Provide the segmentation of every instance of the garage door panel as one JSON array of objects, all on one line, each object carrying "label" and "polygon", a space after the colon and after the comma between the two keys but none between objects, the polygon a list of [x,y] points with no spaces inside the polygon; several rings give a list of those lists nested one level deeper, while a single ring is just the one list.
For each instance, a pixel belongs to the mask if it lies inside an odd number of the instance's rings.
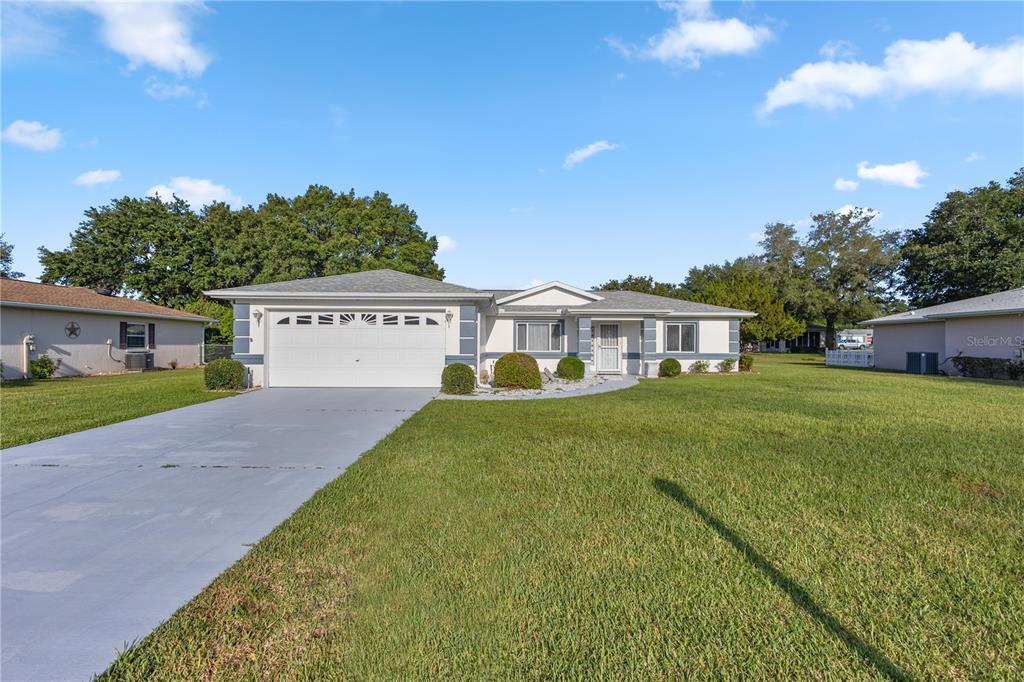
[{"label": "garage door panel", "polygon": [[[427,324],[427,316],[437,322],[442,314],[362,312],[356,313],[338,310],[326,312],[278,312],[271,315],[267,357],[268,385],[273,386],[382,386],[438,387],[444,364],[444,327],[440,324]],[[418,320],[419,324],[405,324],[407,317]],[[310,325],[298,325],[297,320],[312,320]],[[383,324],[389,320],[397,320],[399,324]]]}]

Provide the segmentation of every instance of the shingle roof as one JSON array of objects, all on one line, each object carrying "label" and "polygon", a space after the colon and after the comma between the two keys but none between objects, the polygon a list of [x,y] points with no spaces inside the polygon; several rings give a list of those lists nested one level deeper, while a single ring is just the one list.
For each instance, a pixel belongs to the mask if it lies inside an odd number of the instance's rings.
[{"label": "shingle roof", "polygon": [[[476,289],[386,269],[380,269],[325,277],[237,287],[205,292],[209,295],[221,298],[259,294],[410,294],[439,294],[491,296],[498,300],[525,290]],[[657,310],[680,314],[699,314],[703,313],[753,315],[747,311],[628,291],[592,291],[604,300],[564,306],[514,306],[515,310],[521,312],[554,312],[565,308],[582,309],[597,313],[604,311],[641,311]]]},{"label": "shingle roof", "polygon": [[360,293],[389,294],[481,294],[480,290],[387,269],[380,269],[367,271],[313,278],[243,286],[206,292],[222,297],[228,294],[287,293],[337,293],[341,294]]},{"label": "shingle roof", "polygon": [[213,320],[202,316],[137,300],[100,294],[90,288],[63,286],[0,278],[0,302],[49,307],[72,308],[127,313],[138,315],[164,317],[173,317],[200,322]]},{"label": "shingle roof", "polygon": [[1024,313],[1024,287],[1023,287],[948,303],[863,321],[862,324],[871,324],[878,325],[940,321],[950,317],[956,317]]},{"label": "shingle roof", "polygon": [[667,310],[672,313],[685,314],[716,313],[733,313],[751,315],[748,311],[694,302],[681,299],[660,296],[630,291],[593,291],[598,295],[602,296],[603,300],[568,307],[596,312],[604,310],[635,310],[639,311],[648,310]]}]

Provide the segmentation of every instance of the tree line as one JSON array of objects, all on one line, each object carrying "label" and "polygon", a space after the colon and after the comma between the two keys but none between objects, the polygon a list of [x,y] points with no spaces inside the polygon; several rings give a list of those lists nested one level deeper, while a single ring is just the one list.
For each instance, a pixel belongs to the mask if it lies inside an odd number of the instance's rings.
[{"label": "tree line", "polygon": [[922,226],[905,232],[876,230],[872,224],[878,213],[864,208],[813,215],[810,231],[801,238],[793,224],[775,223],[767,225],[757,253],[724,263],[692,268],[681,283],[659,282],[652,277],[634,275],[604,283],[600,288],[631,290],[756,311],[759,316],[741,323],[742,342],[793,338],[803,332],[807,323],[822,323],[826,329],[826,346],[834,348],[836,328],[883,315],[1024,286],[1024,169],[1020,169],[1005,185],[995,182],[966,191],[951,191],[932,211]]},{"label": "tree line", "polygon": [[[107,289],[157,304],[190,310],[224,321],[209,332],[211,342],[231,341],[230,309],[202,296],[204,290],[345,273],[384,267],[441,280],[445,271],[436,264],[437,241],[418,226],[416,212],[381,192],[363,197],[312,184],[304,194],[290,198],[271,193],[259,206],[236,209],[217,201],[194,211],[185,200],[124,197],[86,211],[67,248],[55,251],[39,248],[43,282]],[[793,224],[767,224],[757,253],[724,263],[692,268],[681,283],[660,282],[642,274],[606,282],[599,288],[631,290],[756,311],[758,315],[740,325],[743,342],[791,338],[803,332],[806,323],[824,323],[827,343],[833,346],[837,327],[884,314],[1024,286],[1024,172],[1021,168],[1005,185],[995,182],[966,191],[949,192],[920,227],[903,232],[875,230],[876,213],[867,208],[813,215],[811,228],[802,238]],[[0,276],[13,276],[11,246],[0,237]]]}]

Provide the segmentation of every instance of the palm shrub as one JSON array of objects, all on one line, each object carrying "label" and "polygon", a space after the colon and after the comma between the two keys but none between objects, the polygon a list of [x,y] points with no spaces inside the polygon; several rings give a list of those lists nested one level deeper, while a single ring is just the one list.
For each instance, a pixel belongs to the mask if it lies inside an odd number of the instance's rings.
[{"label": "palm shrub", "polygon": [[751,372],[754,360],[753,354],[749,353],[741,353],[739,360],[739,370],[742,372]]},{"label": "palm shrub", "polygon": [[568,356],[559,360],[556,370],[556,374],[561,378],[571,381],[579,381],[583,379],[585,374],[585,363],[577,357],[572,356]]},{"label": "palm shrub", "polygon": [[666,358],[659,363],[658,376],[670,378],[678,376],[681,372],[681,365],[677,359],[673,358]]},{"label": "palm shrub", "polygon": [[717,366],[719,372],[727,373],[732,371],[735,365],[736,361],[731,358],[727,358],[720,361]]},{"label": "palm shrub", "polygon": [[688,370],[691,373],[702,374],[708,372],[710,365],[708,361],[704,360],[698,360],[691,363]]},{"label": "palm shrub", "polygon": [[224,358],[211,361],[204,367],[204,382],[206,387],[211,390],[239,390],[244,387],[245,373],[245,368],[243,364],[236,360]]},{"label": "palm shrub", "polygon": [[522,353],[515,352],[504,355],[494,365],[494,384],[498,387],[509,388],[540,389],[542,385],[541,377],[538,364],[532,356]]},{"label": "palm shrub", "polygon": [[475,387],[475,376],[473,370],[469,365],[461,363],[455,363],[447,366],[443,370],[441,379],[442,383],[442,392],[447,394],[460,395],[471,394]]}]

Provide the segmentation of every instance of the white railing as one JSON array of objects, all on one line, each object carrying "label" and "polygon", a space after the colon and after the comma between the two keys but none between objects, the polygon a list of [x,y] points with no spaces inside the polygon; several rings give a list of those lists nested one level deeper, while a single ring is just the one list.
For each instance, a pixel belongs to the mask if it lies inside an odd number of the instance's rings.
[{"label": "white railing", "polygon": [[826,350],[826,366],[861,367],[870,368],[874,367],[874,358],[873,351],[869,350]]}]

